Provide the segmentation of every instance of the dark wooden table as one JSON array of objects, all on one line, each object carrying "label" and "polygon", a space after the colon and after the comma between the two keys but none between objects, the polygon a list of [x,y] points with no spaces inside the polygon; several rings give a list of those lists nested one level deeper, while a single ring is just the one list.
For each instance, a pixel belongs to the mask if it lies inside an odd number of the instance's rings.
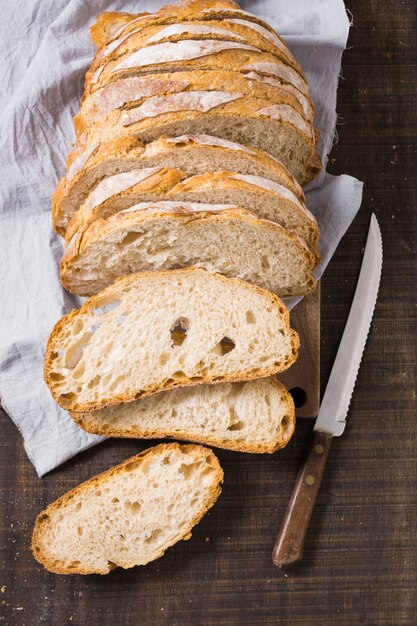
[{"label": "dark wooden table", "polygon": [[216,626],[247,625],[336,626],[411,626],[417,623],[417,517],[416,329],[417,116],[417,14],[415,0],[349,0],[347,4],[355,16],[348,49],[343,60],[343,76],[339,91],[339,142],[333,151],[330,172],[351,174],[365,181],[363,208],[338,250],[322,282],[322,390],[327,380],[352,299],[371,211],[375,212],[381,225],[385,246],[383,278],[375,317],[353,399],[345,436],[334,444],[306,546],[304,563],[286,575],[271,564],[271,548],[301,461],[312,422],[299,421],[295,437],[287,449],[269,458],[219,451],[225,474],[224,492],[214,509],[195,529],[191,540],[174,546],[160,561],[125,572],[117,570],[107,577],[60,577],[46,573],[32,558],[29,549],[32,525],[39,510],[66,490],[145,447],[135,441],[111,441],[81,455],[40,481],[24,452],[22,441],[11,421],[3,415],[0,421],[1,535],[0,622],[12,626],[119,625]]}]

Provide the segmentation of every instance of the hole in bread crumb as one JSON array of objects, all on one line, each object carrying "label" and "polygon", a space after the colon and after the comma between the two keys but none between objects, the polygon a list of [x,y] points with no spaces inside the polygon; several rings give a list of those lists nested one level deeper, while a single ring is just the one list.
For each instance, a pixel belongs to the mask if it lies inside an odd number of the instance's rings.
[{"label": "hole in bread crumb", "polygon": [[167,456],[166,455],[163,459],[163,464],[165,465],[169,465],[171,462],[170,458]]},{"label": "hole in bread crumb", "polygon": [[83,528],[80,526],[77,527],[77,532],[78,536],[82,536],[83,532]]},{"label": "hole in bread crumb", "polygon": [[239,421],[227,427],[227,430],[230,431],[238,431],[243,429],[244,427],[244,423],[241,421]]},{"label": "hole in bread crumb", "polygon": [[286,427],[288,423],[288,419],[287,416],[284,416],[281,421],[281,425],[285,428]]},{"label": "hole in bread crumb", "polygon": [[137,240],[141,237],[143,237],[143,233],[134,231],[127,233],[127,234],[120,243],[122,245],[128,245],[135,242]]},{"label": "hole in bread crumb", "polygon": [[182,317],[177,319],[171,327],[170,331],[171,335],[171,347],[182,346],[186,338],[189,327],[189,319]]},{"label": "hole in bread crumb", "polygon": [[236,344],[230,338],[225,336],[213,349],[212,352],[220,356],[224,356],[230,352],[234,349]]},{"label": "hole in bread crumb", "polygon": [[134,513],[139,511],[141,507],[141,503],[137,501],[132,502],[130,501],[126,501],[124,504],[125,508],[129,510]]},{"label": "hole in bread crumb", "polygon": [[98,306],[93,309],[93,313],[98,316],[100,316],[107,313],[112,311],[118,307],[121,303],[121,300],[115,300],[113,301],[105,302]]},{"label": "hole in bread crumb", "polygon": [[96,496],[101,496],[101,490],[97,490],[95,493]]},{"label": "hole in bread crumb", "polygon": [[149,533],[150,532],[147,533],[145,537],[145,541],[146,543],[150,543],[156,540],[162,533],[162,529],[157,528]]},{"label": "hole in bread crumb", "polygon": [[162,366],[166,364],[169,359],[169,354],[165,352],[166,353],[162,353],[159,357],[159,365]]},{"label": "hole in bread crumb", "polygon": [[63,405],[67,405],[71,403],[71,401],[75,398],[75,394],[71,392],[63,394],[62,393],[59,397],[59,398]]},{"label": "hole in bread crumb", "polygon": [[201,464],[202,463],[198,462],[189,464],[182,463],[178,471],[179,473],[183,474],[183,475],[186,480],[189,479],[192,474],[198,469]]},{"label": "hole in bread crumb", "polygon": [[250,311],[246,311],[246,320],[248,324],[252,324],[256,323],[256,320],[255,316],[253,312],[249,310]]},{"label": "hole in bread crumb", "polygon": [[113,499],[112,497],[112,502],[114,503],[118,503],[119,501],[120,500],[116,497],[114,497]]},{"label": "hole in bread crumb", "polygon": [[97,386],[99,383],[101,379],[100,375],[97,374],[94,378],[90,380],[87,386],[90,389]]},{"label": "hole in bread crumb", "polygon": [[270,265],[268,257],[265,255],[264,254],[261,258],[261,265],[263,269],[270,269]]},{"label": "hole in bread crumb", "polygon": [[80,510],[82,506],[82,502],[78,502],[75,508],[76,511],[79,511]]}]

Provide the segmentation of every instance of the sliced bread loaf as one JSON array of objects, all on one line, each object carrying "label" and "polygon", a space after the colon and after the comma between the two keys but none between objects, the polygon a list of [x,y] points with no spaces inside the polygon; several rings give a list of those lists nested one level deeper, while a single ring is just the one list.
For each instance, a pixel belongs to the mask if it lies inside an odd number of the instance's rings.
[{"label": "sliced bread loaf", "polygon": [[[91,76],[85,90],[86,95],[115,79],[128,75],[143,75],[148,73],[203,69],[222,69],[226,68],[240,71],[240,67],[245,64],[261,62],[276,64],[280,62],[286,64],[273,54],[266,52],[255,46],[237,41],[226,41],[219,39],[212,38],[203,40],[195,39],[184,39],[174,42],[157,43],[127,53],[114,60],[110,59],[98,68]],[[303,75],[299,74],[303,82]]]},{"label": "sliced bread loaf", "polygon": [[225,91],[189,91],[162,96],[155,96],[148,98],[141,104],[126,110],[115,110],[91,127],[89,131],[80,137],[73,152],[77,155],[85,150],[91,143],[102,142],[125,135],[134,135],[145,143],[151,142],[163,135],[199,134],[203,131],[219,138],[241,143],[250,147],[264,150],[279,159],[300,184],[306,184],[318,171],[315,155],[316,136],[312,127],[292,106],[284,104],[273,104],[268,100],[247,96]]},{"label": "sliced bread loaf", "polygon": [[98,15],[94,24],[90,29],[90,37],[97,48],[101,48],[115,39],[144,26],[152,25],[165,22],[169,24],[169,19],[176,20],[214,19],[221,21],[226,18],[242,18],[261,25],[274,34],[276,33],[271,26],[255,15],[245,11],[233,0],[184,0],[165,5],[155,13],[146,12],[134,14],[115,12],[107,12]]},{"label": "sliced bread loaf", "polygon": [[297,334],[290,328],[288,311],[278,297],[267,291],[243,281],[193,268],[182,270],[147,272],[120,279],[99,294],[88,299],[81,308],[62,318],[54,327],[46,349],[44,376],[53,396],[62,407],[71,411],[84,412],[140,398],[162,390],[203,383],[238,381],[267,376],[285,370],[296,360],[299,342]]},{"label": "sliced bread loaf", "polygon": [[136,401],[102,409],[91,413],[76,413],[72,414],[78,425],[88,432],[104,436],[134,438],[176,438],[249,453],[272,453],[286,446],[292,436],[295,425],[295,413],[293,399],[284,386],[273,377],[269,377],[241,383],[224,383],[211,386],[203,385],[164,392]]},{"label": "sliced bread loaf", "polygon": [[[267,53],[286,65],[290,66],[304,79],[302,71],[287,47],[276,35],[259,25],[244,19],[230,18],[221,21],[209,20],[184,21],[175,23],[165,24],[145,27],[114,40],[111,44],[97,54],[90,69],[86,82],[86,91],[93,91],[99,86],[103,85],[101,78],[106,69],[106,65],[142,49],[154,48],[167,42],[174,43],[186,40],[200,42],[206,40],[224,42],[235,42],[249,46],[253,49]],[[111,79],[111,73],[107,79]],[[150,55],[155,53],[150,51]]]},{"label": "sliced bread loaf", "polygon": [[[160,175],[162,183],[161,189],[152,186],[155,201],[198,202],[209,204],[232,204],[250,211],[257,216],[277,223],[300,236],[308,245],[318,259],[317,242],[319,231],[316,220],[301,201],[286,187],[266,178],[229,172],[211,172],[186,178],[178,170],[164,169],[165,175]],[[99,218],[105,219],[116,213],[148,200],[144,195],[149,195],[150,181],[158,176],[142,178],[149,168],[135,170],[111,176],[100,182],[73,216],[66,230],[65,238],[67,245],[77,231],[83,230]],[[168,188],[168,176],[172,177],[172,187]]]},{"label": "sliced bread loaf", "polygon": [[161,138],[143,148],[141,142],[133,137],[122,137],[112,141],[99,143],[91,151],[91,146],[70,160],[68,174],[59,183],[52,198],[52,220],[55,230],[63,235],[72,216],[79,208],[100,181],[107,177],[139,168],[162,167],[180,170],[191,176],[209,171],[227,170],[245,174],[262,176],[287,187],[303,203],[304,196],[300,186],[280,162],[265,152],[207,135],[184,135],[182,136]]},{"label": "sliced bread loaf", "polygon": [[161,202],[153,204],[139,204],[115,214],[106,220],[98,219],[83,232],[75,233],[61,261],[61,281],[67,290],[78,295],[88,296],[99,292],[120,277],[139,272],[191,267],[199,267],[231,277],[238,277],[271,291],[281,297],[303,295],[313,289],[316,283],[311,273],[314,265],[314,257],[301,239],[273,222],[257,218],[250,212],[228,205],[197,204],[168,202]]},{"label": "sliced bread loaf", "polygon": [[106,574],[117,567],[128,568],[138,565],[143,565],[162,556],[166,550],[180,540],[190,538],[192,529],[215,502],[220,494],[223,472],[216,456],[208,449],[194,444],[182,445],[171,443],[150,448],[103,473],[86,481],[59,498],[38,515],[33,533],[32,550],[34,557],[49,571],[60,574]]},{"label": "sliced bread loaf", "polygon": [[139,104],[147,98],[151,96],[182,92],[192,90],[225,90],[270,100],[277,104],[290,104],[304,116],[306,120],[312,121],[314,114],[313,107],[310,99],[300,92],[298,88],[275,77],[267,77],[253,71],[246,74],[229,70],[197,70],[180,72],[148,74],[144,76],[129,76],[109,83],[88,96],[83,102],[80,111],[74,118],[74,123],[77,135],[81,135],[88,128],[114,109],[131,107],[133,102]]}]

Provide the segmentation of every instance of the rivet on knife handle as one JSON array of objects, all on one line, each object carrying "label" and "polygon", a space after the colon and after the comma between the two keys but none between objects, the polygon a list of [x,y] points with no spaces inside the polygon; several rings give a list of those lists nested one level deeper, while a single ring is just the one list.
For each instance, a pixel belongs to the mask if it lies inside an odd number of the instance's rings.
[{"label": "rivet on knife handle", "polygon": [[314,431],[311,439],[307,457],[298,475],[295,487],[288,505],[285,514],[274,548],[272,558],[274,564],[282,568],[291,566],[299,562],[302,558],[305,539],[322,478],[333,435],[318,431]]}]

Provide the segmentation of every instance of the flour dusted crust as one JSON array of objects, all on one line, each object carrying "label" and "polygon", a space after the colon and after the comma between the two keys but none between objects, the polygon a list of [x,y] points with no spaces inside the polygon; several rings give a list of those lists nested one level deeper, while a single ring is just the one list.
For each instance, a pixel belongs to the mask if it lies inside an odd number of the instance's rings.
[{"label": "flour dusted crust", "polygon": [[56,324],[47,342],[44,366],[44,379],[57,403],[68,411],[79,412],[93,411],[106,406],[114,405],[148,396],[157,392],[191,385],[221,382],[208,372],[198,377],[190,378],[185,375],[175,379],[171,379],[162,384],[156,383],[131,394],[121,394],[116,397],[106,397],[97,402],[79,403],[75,397],[64,400],[55,386],[54,362],[61,349],[62,336],[66,334],[67,327],[72,325],[80,314],[88,314],[108,298],[111,299],[123,289],[127,289],[136,284],[150,280],[157,274],[162,277],[169,276],[170,280],[180,274],[184,276],[193,273],[204,282],[214,279],[224,284],[225,290],[232,285],[236,288],[257,293],[260,298],[278,312],[282,323],[284,334],[290,338],[291,351],[284,356],[283,360],[267,366],[239,372],[231,372],[220,377],[222,382],[230,382],[242,380],[250,380],[261,377],[271,376],[290,367],[298,359],[299,336],[290,326],[288,309],[276,295],[264,289],[237,278],[227,278],[221,275],[194,268],[162,271],[156,272],[143,272],[118,279],[115,283],[98,294],[85,301],[79,310],[74,310],[69,314],[61,318]]},{"label": "flour dusted crust", "polygon": [[[281,79],[299,88],[295,83],[299,82],[305,88],[305,79],[299,75],[296,71],[272,54],[264,51],[254,46],[236,41],[227,41],[219,39],[183,39],[175,42],[169,41],[150,45],[126,54],[113,61],[109,60],[98,68],[91,77],[91,84],[87,85],[84,98],[88,96],[91,91],[98,89],[108,82],[115,80],[126,75],[144,75],[157,72],[205,69],[222,69],[226,68],[241,72],[251,71],[245,67],[261,62],[266,64],[263,74],[279,77],[276,72],[280,65],[289,70],[281,72]],[[298,79],[293,79],[294,75],[298,75]]]},{"label": "flour dusted crust", "polygon": [[[129,473],[143,462],[172,454],[179,454],[183,453],[192,455],[194,462],[206,461],[214,471],[212,483],[208,489],[200,510],[188,523],[174,542],[162,546],[153,559],[160,558],[169,547],[180,540],[188,540],[191,536],[191,530],[214,504],[221,493],[221,486],[224,474],[217,458],[212,451],[200,445],[171,443],[163,443],[157,446],[149,448],[104,472],[82,483],[59,498],[38,515],[34,527],[31,546],[33,555],[47,570],[59,574],[106,574],[116,567],[110,561],[105,568],[95,569],[85,566],[81,563],[74,564],[71,560],[65,561],[58,561],[53,558],[43,540],[45,530],[58,510],[65,511],[66,505],[77,498],[81,503],[93,489],[106,486],[110,478]],[[132,567],[138,563],[129,563],[125,568]]]},{"label": "flour dusted crust", "polygon": [[[276,378],[262,379],[275,388],[279,393],[281,401],[285,409],[285,421],[281,421],[278,430],[272,433],[269,442],[261,444],[252,441],[248,438],[241,440],[227,438],[215,433],[200,435],[185,429],[181,431],[167,426],[156,429],[150,427],[145,420],[138,425],[137,419],[134,428],[118,427],[112,418],[116,411],[122,409],[130,412],[133,421],[136,407],[148,401],[144,399],[116,407],[107,407],[99,411],[90,413],[69,413],[75,422],[87,432],[108,437],[148,439],[158,439],[171,438],[203,444],[225,449],[248,453],[267,453],[271,454],[285,447],[293,435],[296,421],[294,403],[292,397],[284,386]],[[156,402],[169,400],[173,408],[176,406],[179,394],[195,395],[200,393],[200,388],[190,388],[186,390],[179,389],[154,396]],[[208,394],[223,386],[220,382],[214,389],[210,388]],[[254,384],[250,382],[246,384]]]},{"label": "flour dusted crust", "polygon": [[[200,22],[203,27],[205,22],[211,24],[214,34],[219,30],[229,30],[229,38],[247,38],[249,42],[256,44],[268,52],[274,52],[287,63],[295,68],[298,73],[303,76],[301,69],[283,41],[269,25],[254,15],[242,10],[236,3],[208,2],[189,2],[185,5],[175,4],[167,5],[156,13],[132,15],[113,13],[106,13],[98,16],[97,21],[90,31],[91,36],[98,49],[91,68],[86,77],[86,88],[100,64],[106,61],[119,51],[122,46],[133,39],[142,36],[142,40],[137,41],[136,45],[143,45],[146,41],[146,33],[153,29],[162,30],[175,23],[177,31],[182,28],[182,23]],[[205,33],[194,33],[196,37],[204,37]],[[148,38],[156,37],[158,33],[150,33]],[[226,36],[218,33],[217,37]]]},{"label": "flour dusted crust", "polygon": [[269,99],[276,104],[288,104],[292,106],[307,120],[312,120],[314,112],[311,100],[300,92],[296,87],[274,77],[268,76],[252,71],[245,74],[230,70],[197,70],[155,74],[148,74],[144,76],[129,76],[109,83],[88,96],[84,101],[80,111],[74,118],[75,129],[78,136],[84,132],[92,125],[115,109],[121,109],[135,102],[139,104],[147,98],[170,93],[185,92],[192,90],[221,91],[235,92],[264,99]]},{"label": "flour dusted crust", "polygon": [[86,91],[95,90],[97,82],[101,82],[102,71],[106,64],[133,53],[139,49],[150,49],[157,44],[171,43],[186,40],[204,41],[206,39],[213,41],[236,42],[249,46],[253,49],[268,53],[292,68],[304,79],[302,71],[285,45],[278,37],[262,26],[246,19],[224,19],[220,21],[209,20],[205,21],[186,21],[144,28],[124,35],[114,40],[98,52],[86,77]]},{"label": "flour dusted crust", "polygon": [[[172,205],[185,201],[190,205],[190,197],[196,199],[192,210],[198,210],[199,202],[202,209],[206,206],[201,198],[202,194],[213,191],[220,193],[227,191],[247,192],[248,204],[245,208],[257,215],[257,211],[250,203],[254,193],[264,200],[265,209],[260,217],[279,223],[289,230],[298,231],[291,219],[294,214],[306,225],[302,233],[298,233],[308,244],[317,258],[320,258],[316,246],[319,233],[317,223],[314,217],[292,191],[283,185],[262,177],[225,171],[210,172],[186,178],[182,173],[171,169],[169,178],[161,175],[162,186],[158,189],[158,183],[152,186],[155,194],[155,200],[173,200]],[[65,233],[65,239],[68,244],[77,231],[83,230],[99,218],[105,219],[115,213],[121,213],[120,202],[125,202],[128,206],[142,202],[143,189],[149,190],[149,184],[144,187],[142,179],[149,176],[149,170],[158,170],[158,168],[140,168],[126,173],[119,174],[106,178],[99,184],[72,218]],[[286,207],[288,223],[275,219],[268,208],[272,201]],[[151,172],[155,177],[158,172]],[[172,187],[167,187],[172,180]],[[166,207],[169,202],[162,202]]]},{"label": "flour dusted crust", "polygon": [[80,137],[73,151],[71,159],[77,158],[90,143],[107,141],[122,135],[134,135],[147,144],[162,135],[191,134],[205,130],[224,139],[242,140],[251,147],[260,148],[264,145],[264,136],[269,140],[268,149],[275,156],[281,158],[284,164],[302,185],[308,182],[317,172],[316,165],[313,161],[316,139],[316,135],[312,127],[293,107],[284,104],[271,106],[270,101],[227,92],[211,92],[200,91],[173,94],[165,96],[156,96],[146,99],[141,105],[125,110],[116,110],[103,118]]},{"label": "flour dusted crust", "polygon": [[[216,161],[218,170],[229,169],[223,164],[232,162],[234,171],[245,174],[254,173],[254,169],[261,171],[263,176],[286,186],[300,201],[305,202],[303,193],[299,185],[279,161],[263,151],[213,136],[198,134],[173,137],[161,137],[144,148],[142,142],[132,136],[124,136],[98,144],[83,166],[69,179],[65,176],[59,183],[52,198],[53,216],[53,225],[56,231],[63,235],[73,214],[78,210],[88,195],[101,180],[118,172],[126,172],[139,167],[164,166],[167,160],[175,162],[175,167],[182,169],[190,176],[202,172],[195,169],[195,154],[204,152],[208,157]],[[74,159],[69,158],[68,163],[73,163],[77,160],[73,152]],[[80,188],[85,189],[85,193],[80,193]],[[180,168],[176,162],[180,163]]]}]

